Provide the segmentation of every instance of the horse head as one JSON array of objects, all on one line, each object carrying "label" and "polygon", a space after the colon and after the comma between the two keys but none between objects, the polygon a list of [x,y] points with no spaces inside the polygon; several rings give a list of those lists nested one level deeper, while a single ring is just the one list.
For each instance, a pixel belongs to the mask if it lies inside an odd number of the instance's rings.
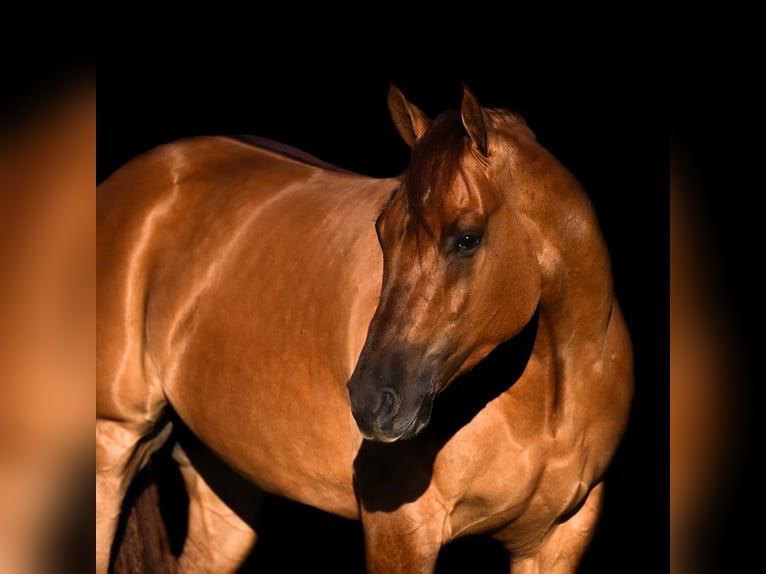
[{"label": "horse head", "polygon": [[414,437],[429,423],[434,398],[459,376],[472,368],[498,345],[514,336],[527,324],[537,308],[541,287],[540,271],[535,251],[514,197],[514,180],[522,174],[510,173],[516,138],[535,138],[521,118],[507,111],[482,108],[471,91],[465,87],[460,111],[447,111],[432,121],[392,85],[387,102],[396,128],[411,150],[410,162],[397,187],[375,222],[384,262],[381,296],[354,371],[348,383],[352,411],[361,432],[366,439],[388,442]]}]

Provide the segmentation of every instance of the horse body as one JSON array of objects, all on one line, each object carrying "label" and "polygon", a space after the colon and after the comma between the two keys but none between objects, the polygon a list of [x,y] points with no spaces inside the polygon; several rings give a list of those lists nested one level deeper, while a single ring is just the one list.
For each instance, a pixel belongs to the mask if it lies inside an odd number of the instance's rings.
[{"label": "horse body", "polygon": [[[430,571],[441,546],[464,534],[493,533],[511,552],[514,571],[573,571],[590,538],[600,505],[601,481],[624,428],[631,399],[631,344],[610,283],[608,257],[589,203],[573,177],[534,141],[524,123],[495,112],[479,118],[508,149],[502,169],[513,172],[515,239],[524,245],[517,258],[521,270],[506,269],[512,285],[498,286],[510,309],[487,310],[501,328],[464,350],[451,340],[429,347],[441,335],[428,332],[434,305],[456,317],[444,330],[448,340],[478,303],[450,298],[444,285],[404,306],[401,302],[402,280],[413,290],[422,282],[417,271],[397,269],[400,258],[386,243],[395,235],[401,246],[415,227],[402,197],[405,178],[375,179],[326,168],[227,138],[200,138],[172,144],[145,155],[120,170],[100,187],[98,214],[97,570],[105,569],[120,502],[130,478],[167,436],[161,414],[167,405],[218,456],[260,489],[363,522],[369,571]],[[189,538],[180,564],[235,569],[256,536],[231,513],[208,511],[225,508],[182,453],[178,453],[191,498]],[[508,337],[517,343],[515,371],[490,373],[501,385],[459,416],[451,408],[483,381],[465,381],[472,368]],[[485,176],[462,172],[466,190],[458,191],[454,218],[487,223],[486,258],[496,252],[502,198],[472,206],[474,182]],[[446,282],[478,274],[463,260],[445,267],[436,255],[445,238],[429,244],[421,229],[419,269],[440,265]],[[409,103],[410,126],[413,143],[428,129],[428,121]],[[428,235],[449,237],[451,226],[431,223]],[[409,324],[400,309],[421,311],[426,320]],[[464,108],[464,124],[473,143],[478,136]],[[213,547],[226,539],[225,557]],[[395,322],[399,338],[386,331]]]},{"label": "horse body", "polygon": [[[100,358],[107,357],[114,341],[116,358],[106,367],[129,365],[120,372],[99,372],[99,383],[126,385],[125,393],[99,393],[98,411],[120,417],[119,405],[104,404],[134,391],[136,402],[146,401],[146,384],[167,399],[182,419],[234,468],[270,489],[293,496],[307,489],[298,499],[315,502],[322,497],[314,494],[332,483],[334,491],[344,493],[319,506],[346,516],[358,513],[351,486],[354,440],[347,438],[354,423],[348,412],[344,381],[349,377],[379,290],[380,256],[371,224],[395,183],[322,170],[224,137],[176,143],[144,158],[103,186],[99,235],[125,238],[99,252],[99,269],[113,268],[114,275],[101,274],[98,289],[111,294],[99,300],[100,317],[109,317],[109,324],[98,332],[103,335],[115,322],[110,313],[118,313],[134,331],[119,338],[101,338]],[[284,467],[295,469],[295,484],[284,485],[268,474],[284,475]],[[140,265],[143,285],[125,275]],[[129,287],[137,291],[115,299],[111,292]],[[127,338],[144,342],[128,353]],[[128,180],[135,176],[151,183],[150,187]],[[130,210],[109,202],[131,201]],[[131,190],[129,194],[112,193],[115,187]],[[122,262],[114,267],[101,263],[105,260]],[[347,460],[348,468],[333,462]],[[325,333],[319,340],[312,334]]]}]

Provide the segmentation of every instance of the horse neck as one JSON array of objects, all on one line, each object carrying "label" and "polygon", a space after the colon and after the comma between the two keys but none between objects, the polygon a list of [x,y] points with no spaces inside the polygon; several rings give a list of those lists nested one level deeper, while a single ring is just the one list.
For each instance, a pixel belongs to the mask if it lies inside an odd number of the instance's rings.
[{"label": "horse neck", "polygon": [[562,385],[575,384],[585,378],[578,376],[578,371],[590,369],[601,357],[613,302],[613,291],[609,256],[591,203],[575,178],[543,149],[539,147],[531,163],[535,172],[527,189],[522,189],[518,209],[537,248],[537,256],[541,271],[540,328],[546,331],[540,347],[535,347],[535,353],[546,361],[553,361],[558,389],[554,394],[554,403],[561,401]]}]

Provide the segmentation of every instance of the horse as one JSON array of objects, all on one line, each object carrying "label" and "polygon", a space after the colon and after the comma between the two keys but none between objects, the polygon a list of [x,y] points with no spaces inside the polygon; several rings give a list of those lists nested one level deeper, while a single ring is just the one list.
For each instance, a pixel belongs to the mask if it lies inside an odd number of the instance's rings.
[{"label": "horse", "polygon": [[[290,147],[260,139],[223,136],[192,137],[163,145],[132,159],[98,186],[97,208],[96,571],[106,573],[122,501],[132,478],[167,440],[177,419],[227,466],[253,484],[258,495],[248,502],[254,513],[265,496],[277,495],[362,523],[367,572],[433,572],[441,547],[463,536],[488,533],[508,551],[512,572],[574,573],[593,536],[603,502],[604,476],[627,426],[633,393],[632,342],[613,287],[609,253],[590,199],[574,175],[546,150],[520,115],[506,109],[484,107],[465,85],[460,106],[431,118],[391,84],[387,101],[393,124],[411,151],[407,169],[398,177],[374,178],[337,168]],[[181,571],[235,572],[258,539],[255,529],[223,502],[180,445],[172,449],[189,494],[188,534],[177,563]]]}]

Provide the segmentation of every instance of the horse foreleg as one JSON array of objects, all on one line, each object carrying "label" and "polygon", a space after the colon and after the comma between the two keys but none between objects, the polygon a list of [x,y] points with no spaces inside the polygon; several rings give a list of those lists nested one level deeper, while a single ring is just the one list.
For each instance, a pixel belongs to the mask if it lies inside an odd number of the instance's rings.
[{"label": "horse foreleg", "polygon": [[[179,573],[200,573],[223,574],[237,571],[257,541],[256,532],[220,499],[198,472],[180,446],[176,444],[173,451],[173,457],[179,465],[189,499],[188,530],[182,553],[178,562]],[[250,512],[256,511],[262,500],[261,494],[257,500],[249,499]]]},{"label": "horse foreleg", "polygon": [[361,511],[364,531],[366,565],[368,574],[383,573],[430,573],[434,571],[439,552],[443,542],[443,530],[446,519],[446,515],[441,506],[429,507],[419,501],[405,504],[391,512],[380,511],[372,512]]},{"label": "horse foreleg", "polygon": [[557,526],[545,540],[539,550],[533,556],[520,559],[511,559],[511,574],[574,574],[577,570],[585,552],[591,542],[600,514],[603,498],[603,483],[599,483],[589,494],[585,502],[574,515]]},{"label": "horse foreleg", "polygon": [[96,425],[96,572],[102,574],[108,571],[113,540],[122,509],[123,499],[132,480],[138,472],[148,462],[150,457],[166,440],[173,425],[169,423],[151,435],[152,425],[137,425],[124,422],[97,418]]}]

